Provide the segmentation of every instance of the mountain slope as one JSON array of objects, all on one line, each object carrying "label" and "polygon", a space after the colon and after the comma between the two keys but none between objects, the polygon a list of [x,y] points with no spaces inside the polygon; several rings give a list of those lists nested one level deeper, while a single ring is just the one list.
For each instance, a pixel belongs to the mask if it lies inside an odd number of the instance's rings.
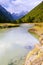
[{"label": "mountain slope", "polygon": [[42,2],[38,5],[27,14],[25,16],[18,20],[18,21],[27,22],[43,22],[43,2]]},{"label": "mountain slope", "polygon": [[15,21],[16,20],[21,18],[26,14],[27,10],[26,12],[22,11],[21,13],[13,13],[12,15]]},{"label": "mountain slope", "polygon": [[13,20],[13,19],[12,15],[8,12],[7,12],[5,8],[3,8],[0,4],[0,23],[3,22],[9,21]]}]

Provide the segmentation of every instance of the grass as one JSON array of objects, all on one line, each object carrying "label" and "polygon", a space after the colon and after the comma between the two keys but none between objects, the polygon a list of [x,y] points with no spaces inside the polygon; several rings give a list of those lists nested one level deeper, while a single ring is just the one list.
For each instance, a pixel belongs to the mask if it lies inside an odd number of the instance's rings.
[{"label": "grass", "polygon": [[19,26],[19,24],[9,23],[0,23],[0,28],[6,28],[17,27]]}]

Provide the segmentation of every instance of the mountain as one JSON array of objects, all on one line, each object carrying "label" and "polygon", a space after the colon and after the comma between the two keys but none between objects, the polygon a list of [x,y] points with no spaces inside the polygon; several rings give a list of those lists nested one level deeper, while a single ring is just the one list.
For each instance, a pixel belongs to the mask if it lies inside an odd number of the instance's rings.
[{"label": "mountain", "polygon": [[43,22],[43,1],[33,9],[27,14],[18,20],[16,21],[21,22],[32,22],[30,23],[35,22]]},{"label": "mountain", "polygon": [[3,8],[0,4],[0,24],[1,22],[12,21],[13,19],[13,18],[11,14],[7,11],[5,10],[7,9]]},{"label": "mountain", "polygon": [[25,12],[23,11],[19,14],[15,13],[17,14],[13,13],[12,15],[14,19],[15,20],[16,20],[24,16],[27,12],[28,11]]}]

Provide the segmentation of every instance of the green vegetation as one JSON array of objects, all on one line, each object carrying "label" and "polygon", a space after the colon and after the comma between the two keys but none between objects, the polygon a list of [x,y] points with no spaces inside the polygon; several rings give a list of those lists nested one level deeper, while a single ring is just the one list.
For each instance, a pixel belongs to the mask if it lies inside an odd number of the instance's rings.
[{"label": "green vegetation", "polygon": [[36,23],[41,22],[43,22],[43,2],[40,3],[40,4],[36,6],[36,7],[23,17],[20,19],[16,21],[20,22],[25,23],[23,22],[33,23],[34,21],[34,23],[38,22]]}]

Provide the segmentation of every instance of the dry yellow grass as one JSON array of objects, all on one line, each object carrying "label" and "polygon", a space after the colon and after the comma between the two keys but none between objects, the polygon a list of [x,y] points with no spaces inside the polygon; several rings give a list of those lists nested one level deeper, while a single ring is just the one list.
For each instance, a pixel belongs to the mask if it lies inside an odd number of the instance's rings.
[{"label": "dry yellow grass", "polygon": [[37,32],[38,34],[42,34],[43,32],[43,23],[38,23],[40,24],[35,24],[34,29],[38,31]]},{"label": "dry yellow grass", "polygon": [[0,26],[19,26],[19,24],[7,23],[0,23]]}]

